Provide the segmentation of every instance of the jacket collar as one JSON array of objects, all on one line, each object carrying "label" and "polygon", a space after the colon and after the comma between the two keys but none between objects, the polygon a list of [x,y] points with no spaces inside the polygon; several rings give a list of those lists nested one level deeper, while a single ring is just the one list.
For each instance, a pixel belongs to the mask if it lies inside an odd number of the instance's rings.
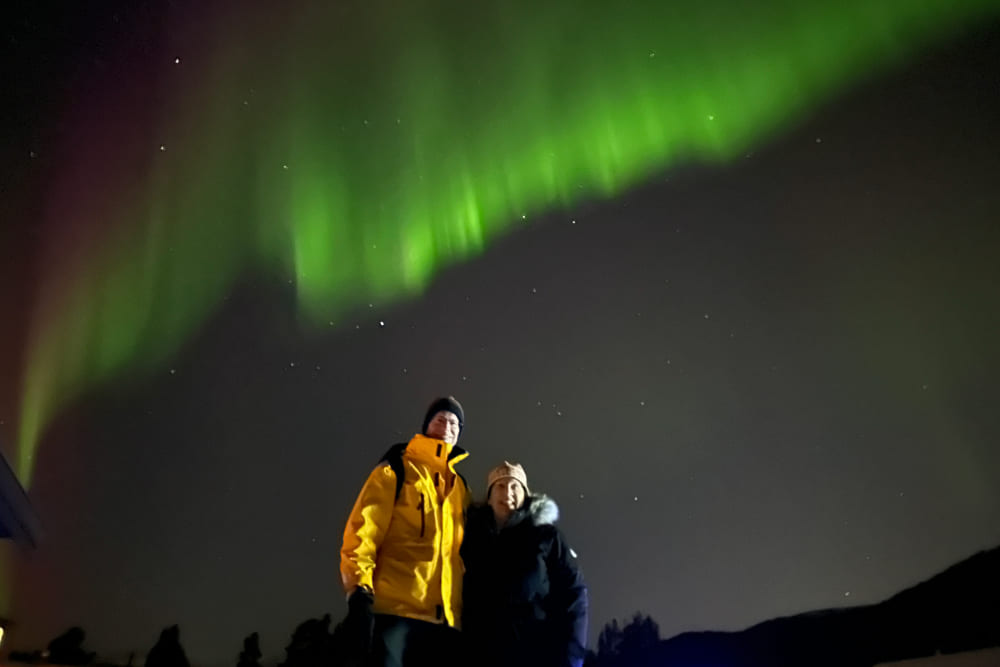
[{"label": "jacket collar", "polygon": [[480,512],[483,520],[487,521],[493,531],[508,529],[526,523],[533,526],[554,525],[560,516],[558,506],[553,499],[544,494],[537,494],[528,497],[523,505],[512,513],[506,524],[501,529],[497,524],[494,513],[488,504],[480,505],[475,512]]},{"label": "jacket collar", "polygon": [[454,464],[465,458],[470,454],[456,445],[419,434],[415,434],[408,443],[406,449],[407,455],[416,460],[425,464],[443,469],[453,469]]}]

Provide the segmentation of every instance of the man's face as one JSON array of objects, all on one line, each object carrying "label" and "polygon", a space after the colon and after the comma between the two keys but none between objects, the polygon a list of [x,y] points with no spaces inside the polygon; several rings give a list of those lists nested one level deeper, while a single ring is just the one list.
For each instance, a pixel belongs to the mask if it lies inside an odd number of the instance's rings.
[{"label": "man's face", "polygon": [[454,413],[447,411],[439,411],[431,420],[428,424],[426,431],[426,436],[436,439],[445,441],[451,444],[455,444],[458,439],[460,430],[458,417]]},{"label": "man's face", "polygon": [[489,492],[488,503],[493,510],[495,516],[500,520],[504,521],[525,502],[525,488],[516,480],[512,478],[502,478],[492,485]]}]

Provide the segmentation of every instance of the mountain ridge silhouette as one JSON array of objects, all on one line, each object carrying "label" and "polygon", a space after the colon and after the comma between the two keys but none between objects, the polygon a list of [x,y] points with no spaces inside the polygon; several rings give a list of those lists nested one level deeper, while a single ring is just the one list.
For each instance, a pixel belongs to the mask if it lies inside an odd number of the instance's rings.
[{"label": "mountain ridge silhouette", "polygon": [[641,667],[645,665],[697,667],[871,667],[879,663],[1000,646],[1000,545],[974,554],[931,577],[876,604],[842,608],[816,610],[767,620],[740,631],[686,632],[661,641],[643,655],[632,659],[629,664]]}]

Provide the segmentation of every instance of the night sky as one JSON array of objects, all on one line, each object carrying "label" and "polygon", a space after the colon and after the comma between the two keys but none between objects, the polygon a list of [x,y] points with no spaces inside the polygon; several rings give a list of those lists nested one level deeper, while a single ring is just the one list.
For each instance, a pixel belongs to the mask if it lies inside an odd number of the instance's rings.
[{"label": "night sky", "polygon": [[453,393],[466,408],[464,473],[479,498],[487,470],[505,459],[523,462],[533,489],[553,495],[591,590],[591,645],[604,622],[643,610],[659,623],[664,638],[686,630],[737,630],[778,615],[877,602],[1000,540],[1000,350],[1000,69],[1000,2],[916,2],[679,2],[602,14],[605,3],[407,3],[358,3],[148,2],[59,10],[45,1],[17,9],[2,32],[8,96],[0,132],[0,443],[28,489],[44,527],[45,541],[32,553],[7,549],[2,592],[15,648],[35,649],[72,624],[85,627],[88,647],[115,661],[145,650],[174,622],[194,664],[234,665],[244,636],[258,630],[266,660],[278,660],[297,622],[345,611],[337,567],[342,527],[361,483],[387,446],[413,435],[431,398]]}]

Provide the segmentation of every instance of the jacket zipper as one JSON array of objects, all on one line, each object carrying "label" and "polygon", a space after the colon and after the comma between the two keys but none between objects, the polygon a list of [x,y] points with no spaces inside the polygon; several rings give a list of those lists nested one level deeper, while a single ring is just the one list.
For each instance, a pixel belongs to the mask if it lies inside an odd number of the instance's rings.
[{"label": "jacket zipper", "polygon": [[424,537],[425,533],[425,496],[421,492],[420,499],[418,506],[421,516],[421,522],[420,537]]}]

